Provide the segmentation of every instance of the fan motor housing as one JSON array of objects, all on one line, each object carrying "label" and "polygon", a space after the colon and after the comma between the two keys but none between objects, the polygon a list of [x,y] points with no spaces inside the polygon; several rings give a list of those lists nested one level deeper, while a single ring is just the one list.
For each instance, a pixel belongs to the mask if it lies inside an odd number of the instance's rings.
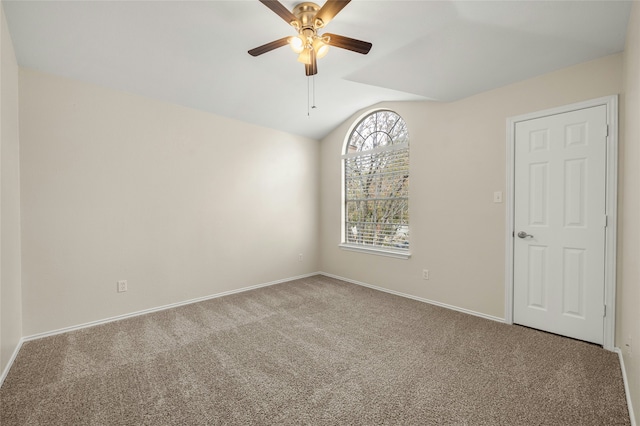
[{"label": "fan motor housing", "polygon": [[320,6],[312,2],[304,2],[295,6],[292,12],[301,22],[301,29],[310,28],[315,30],[316,23],[315,20],[316,13],[320,10]]}]

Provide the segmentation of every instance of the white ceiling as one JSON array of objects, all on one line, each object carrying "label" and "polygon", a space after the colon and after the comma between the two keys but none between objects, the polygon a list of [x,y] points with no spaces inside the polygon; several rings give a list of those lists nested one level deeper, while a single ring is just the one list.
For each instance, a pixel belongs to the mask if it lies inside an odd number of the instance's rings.
[{"label": "white ceiling", "polygon": [[[426,99],[450,101],[623,50],[631,1],[388,1],[354,0],[327,26],[326,31],[374,43],[368,56],[334,48],[319,62],[315,85],[315,107],[307,117],[307,78],[294,53],[286,46],[254,59],[246,50],[295,33],[282,19],[256,0],[214,1],[3,1],[19,65],[166,101],[319,140],[357,110],[381,101]],[[290,9],[299,2],[281,1]]]}]

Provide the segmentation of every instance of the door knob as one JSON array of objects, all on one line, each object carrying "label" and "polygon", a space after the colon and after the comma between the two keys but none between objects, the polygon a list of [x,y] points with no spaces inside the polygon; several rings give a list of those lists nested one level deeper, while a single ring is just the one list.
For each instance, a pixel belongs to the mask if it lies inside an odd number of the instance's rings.
[{"label": "door knob", "polygon": [[533,236],[534,235],[528,234],[524,231],[519,231],[517,235],[518,237],[523,239],[528,237],[533,238]]}]

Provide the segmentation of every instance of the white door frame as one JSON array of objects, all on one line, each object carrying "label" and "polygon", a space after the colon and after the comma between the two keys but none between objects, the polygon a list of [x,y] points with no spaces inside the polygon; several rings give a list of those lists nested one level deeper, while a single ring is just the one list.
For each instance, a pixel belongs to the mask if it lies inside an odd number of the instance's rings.
[{"label": "white door frame", "polygon": [[607,119],[608,131],[606,153],[606,203],[607,225],[605,229],[605,290],[604,298],[606,313],[604,318],[603,347],[608,350],[614,351],[616,303],[616,252],[617,230],[617,187],[618,165],[618,95],[614,95],[513,117],[507,119],[507,136],[506,157],[507,161],[506,194],[505,198],[507,219],[506,223],[505,302],[505,322],[513,325],[513,291],[514,281],[513,277],[514,249],[514,181],[515,159],[515,127],[518,122],[554,115],[597,106],[605,105],[607,109]]}]

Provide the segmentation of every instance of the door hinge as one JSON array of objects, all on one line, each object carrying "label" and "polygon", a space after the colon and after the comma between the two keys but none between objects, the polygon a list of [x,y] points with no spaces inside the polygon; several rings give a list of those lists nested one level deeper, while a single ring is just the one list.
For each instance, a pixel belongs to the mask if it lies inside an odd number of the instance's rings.
[{"label": "door hinge", "polygon": [[605,228],[608,227],[608,215],[604,215],[604,226]]},{"label": "door hinge", "polygon": [[606,317],[606,313],[607,309],[606,310],[606,305],[602,306],[604,307],[603,313],[603,317]]},{"label": "door hinge", "polygon": [[606,125],[605,130],[605,136],[608,137],[609,135],[609,125]]}]

